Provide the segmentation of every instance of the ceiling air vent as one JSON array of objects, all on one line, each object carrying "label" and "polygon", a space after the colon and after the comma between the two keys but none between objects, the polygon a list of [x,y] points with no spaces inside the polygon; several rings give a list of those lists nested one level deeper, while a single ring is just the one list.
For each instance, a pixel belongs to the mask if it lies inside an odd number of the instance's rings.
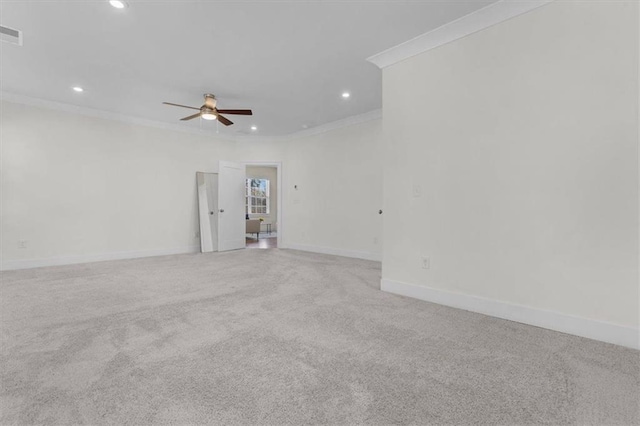
[{"label": "ceiling air vent", "polygon": [[11,28],[0,25],[0,40],[4,42],[15,44],[21,46],[22,44],[22,32]]}]

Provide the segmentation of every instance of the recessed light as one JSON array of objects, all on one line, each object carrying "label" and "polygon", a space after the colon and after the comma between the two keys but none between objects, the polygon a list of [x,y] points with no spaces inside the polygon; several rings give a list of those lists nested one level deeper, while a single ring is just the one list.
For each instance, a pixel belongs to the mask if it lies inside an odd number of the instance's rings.
[{"label": "recessed light", "polygon": [[82,87],[76,86],[72,88],[75,92],[82,92],[85,90]]},{"label": "recessed light", "polygon": [[122,1],[118,0],[109,0],[110,5],[118,9],[122,9],[126,7],[126,3]]},{"label": "recessed light", "polygon": [[257,129],[257,126],[253,125],[252,127],[251,125],[251,130],[254,131],[258,130]]},{"label": "recessed light", "polygon": [[342,94],[342,98],[346,98],[344,99],[350,98],[350,93],[348,92],[343,92]]}]

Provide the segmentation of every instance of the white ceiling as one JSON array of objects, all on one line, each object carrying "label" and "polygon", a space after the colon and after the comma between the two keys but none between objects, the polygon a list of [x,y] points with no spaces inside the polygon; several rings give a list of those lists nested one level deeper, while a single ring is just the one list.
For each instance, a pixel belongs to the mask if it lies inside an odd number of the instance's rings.
[{"label": "white ceiling", "polygon": [[[127,9],[117,10],[106,1],[4,1],[0,3],[0,24],[23,31],[23,47],[0,42],[2,92],[54,101],[174,124],[182,117],[191,114],[190,110],[161,105],[162,100],[200,107],[203,93],[210,92],[218,96],[218,108],[252,108],[254,117],[227,116],[237,124],[225,129],[220,125],[219,133],[236,136],[254,133],[258,135],[284,135],[381,108],[381,71],[365,58],[431,30],[489,4],[494,0],[442,1],[274,1],[129,1]],[[194,120],[181,125],[215,129],[217,123]],[[86,91],[78,95],[70,89],[77,84]],[[341,97],[342,91],[352,92],[349,101]],[[251,132],[250,125],[258,126],[258,132]]]}]

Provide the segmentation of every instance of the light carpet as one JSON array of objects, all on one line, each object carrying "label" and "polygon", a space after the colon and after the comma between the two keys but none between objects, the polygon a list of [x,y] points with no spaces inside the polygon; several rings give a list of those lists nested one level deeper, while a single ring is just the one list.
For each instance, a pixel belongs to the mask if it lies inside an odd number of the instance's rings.
[{"label": "light carpet", "polygon": [[3,272],[1,286],[1,424],[245,424],[249,425],[354,424],[559,424],[630,425],[639,423],[639,352],[629,349],[389,294],[379,291],[380,263],[295,251],[275,249],[161,257]]}]

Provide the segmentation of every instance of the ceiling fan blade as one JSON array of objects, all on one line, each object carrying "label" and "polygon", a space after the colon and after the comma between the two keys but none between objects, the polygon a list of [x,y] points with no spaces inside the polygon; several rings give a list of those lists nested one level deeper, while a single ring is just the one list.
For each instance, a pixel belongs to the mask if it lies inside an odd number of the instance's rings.
[{"label": "ceiling fan blade", "polygon": [[219,114],[217,115],[218,121],[219,121],[223,124],[227,126],[231,125],[234,123],[232,122],[226,118]]},{"label": "ceiling fan blade", "polygon": [[167,102],[163,102],[163,104],[167,105],[180,107],[192,109],[199,110],[201,109],[199,108],[188,106],[172,103]]},{"label": "ceiling fan blade", "polygon": [[252,115],[252,110],[248,109],[217,109],[217,112],[225,114],[246,115]]},{"label": "ceiling fan blade", "polygon": [[195,118],[200,117],[201,113],[199,111],[199,113],[186,117],[182,118],[181,121],[187,121]]}]

